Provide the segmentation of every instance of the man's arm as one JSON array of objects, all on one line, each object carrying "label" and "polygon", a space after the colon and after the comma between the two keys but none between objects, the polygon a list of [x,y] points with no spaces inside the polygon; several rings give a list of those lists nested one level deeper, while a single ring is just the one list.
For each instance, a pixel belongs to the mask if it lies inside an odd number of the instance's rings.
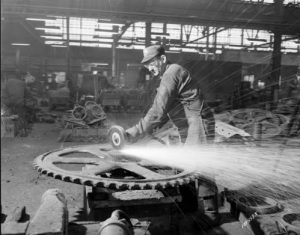
[{"label": "man's arm", "polygon": [[172,106],[172,104],[177,97],[177,83],[176,72],[171,73],[165,73],[162,79],[153,103],[151,107],[143,119],[139,120],[138,124],[127,130],[126,131],[131,137],[135,138],[146,135],[145,134],[153,132],[154,129],[159,128],[169,120],[167,114]]}]

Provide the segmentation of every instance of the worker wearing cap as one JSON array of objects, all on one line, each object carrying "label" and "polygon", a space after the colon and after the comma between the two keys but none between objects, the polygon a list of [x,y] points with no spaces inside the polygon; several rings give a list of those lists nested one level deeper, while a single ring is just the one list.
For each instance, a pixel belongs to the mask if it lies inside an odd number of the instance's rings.
[{"label": "worker wearing cap", "polygon": [[[141,63],[155,76],[160,76],[161,80],[155,97],[152,105],[147,113],[138,123],[138,124],[126,130],[126,133],[131,140],[136,140],[140,137],[150,134],[155,130],[162,127],[167,121],[171,119],[178,129],[182,142],[186,144],[199,144],[207,142],[207,132],[212,139],[214,136],[214,124],[213,114],[203,100],[203,96],[199,88],[197,79],[192,77],[188,70],[178,64],[173,64],[168,61],[163,46],[155,45],[144,49],[143,53],[144,57]],[[204,114],[211,120],[209,127],[205,133],[205,129],[202,118]]]}]

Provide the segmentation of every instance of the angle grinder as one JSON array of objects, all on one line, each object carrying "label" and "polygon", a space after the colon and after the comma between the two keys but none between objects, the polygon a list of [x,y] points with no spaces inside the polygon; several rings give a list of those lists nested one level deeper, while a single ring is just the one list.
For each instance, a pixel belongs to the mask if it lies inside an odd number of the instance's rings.
[{"label": "angle grinder", "polygon": [[119,126],[113,126],[109,129],[108,134],[109,141],[113,148],[118,149],[122,149],[124,146],[126,142],[128,142],[127,138],[126,133],[123,127]]}]

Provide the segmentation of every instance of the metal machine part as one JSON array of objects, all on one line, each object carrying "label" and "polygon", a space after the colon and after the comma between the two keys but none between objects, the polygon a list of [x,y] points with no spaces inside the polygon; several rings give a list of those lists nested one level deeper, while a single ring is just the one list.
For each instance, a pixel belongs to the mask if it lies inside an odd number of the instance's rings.
[{"label": "metal machine part", "polygon": [[133,227],[131,222],[129,218],[123,211],[119,210],[116,210],[112,212],[111,217],[106,220],[100,224],[100,228],[98,232],[98,235],[134,235]]},{"label": "metal machine part", "polygon": [[171,187],[187,184],[199,177],[196,170],[190,170],[176,168],[157,164],[154,162],[123,154],[119,151],[115,150],[109,150],[102,149],[97,145],[87,145],[67,148],[48,152],[37,157],[34,161],[34,166],[39,172],[63,181],[86,185],[96,187],[108,188],[116,190],[129,190],[134,189],[138,190],[147,189],[155,189]]},{"label": "metal machine part", "polygon": [[269,138],[280,134],[287,125],[289,121],[289,118],[283,115],[277,114],[272,113],[272,112],[259,109],[240,109],[231,111],[215,115],[215,120],[219,120],[234,126],[243,130],[251,135],[255,135],[257,124],[259,124],[261,129],[261,133],[260,138],[263,139]]},{"label": "metal machine part", "polygon": [[126,140],[126,133],[124,129],[120,126],[113,126],[109,129],[108,133],[108,137],[109,141],[111,144],[113,148],[118,149],[122,149],[124,147]]},{"label": "metal machine part", "polygon": [[75,105],[75,106],[71,112],[72,116],[73,119],[76,120],[81,120],[85,119],[87,114],[85,108],[83,106],[79,105]]},{"label": "metal machine part", "polygon": [[249,134],[243,130],[233,126],[221,121],[217,120],[216,121],[215,130],[216,134],[220,134],[218,135],[223,136],[226,138],[230,138],[230,137],[235,135],[239,135],[243,137],[250,137],[250,134]]}]

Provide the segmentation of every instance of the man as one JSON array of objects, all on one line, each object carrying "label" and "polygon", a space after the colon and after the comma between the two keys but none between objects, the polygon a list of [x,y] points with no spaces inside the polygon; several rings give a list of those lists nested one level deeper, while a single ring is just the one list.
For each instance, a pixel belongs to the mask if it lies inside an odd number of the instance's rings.
[{"label": "man", "polygon": [[[206,134],[208,132],[210,139],[214,137],[214,124],[213,114],[203,100],[203,96],[199,88],[197,79],[191,77],[191,74],[184,68],[177,64],[171,64],[167,59],[164,48],[158,45],[154,45],[144,49],[143,53],[144,57],[141,63],[155,76],[160,76],[161,80],[155,97],[152,105],[145,117],[140,120],[138,124],[126,130],[128,137],[133,141],[148,134],[150,134],[157,129],[162,127],[168,120],[172,120],[175,125],[178,129],[182,142],[186,144],[199,144],[208,142]],[[205,129],[202,118],[208,119],[210,120],[206,133]]]},{"label": "man", "polygon": [[21,74],[18,74],[14,75],[10,75],[10,76],[2,89],[1,94],[1,102],[8,107],[11,113],[19,116],[19,119],[17,125],[17,131],[18,129],[20,135],[22,136],[26,136],[27,134],[28,125],[26,108],[25,103],[26,99],[31,96],[30,95],[29,91],[27,90],[25,82],[21,76]]}]

